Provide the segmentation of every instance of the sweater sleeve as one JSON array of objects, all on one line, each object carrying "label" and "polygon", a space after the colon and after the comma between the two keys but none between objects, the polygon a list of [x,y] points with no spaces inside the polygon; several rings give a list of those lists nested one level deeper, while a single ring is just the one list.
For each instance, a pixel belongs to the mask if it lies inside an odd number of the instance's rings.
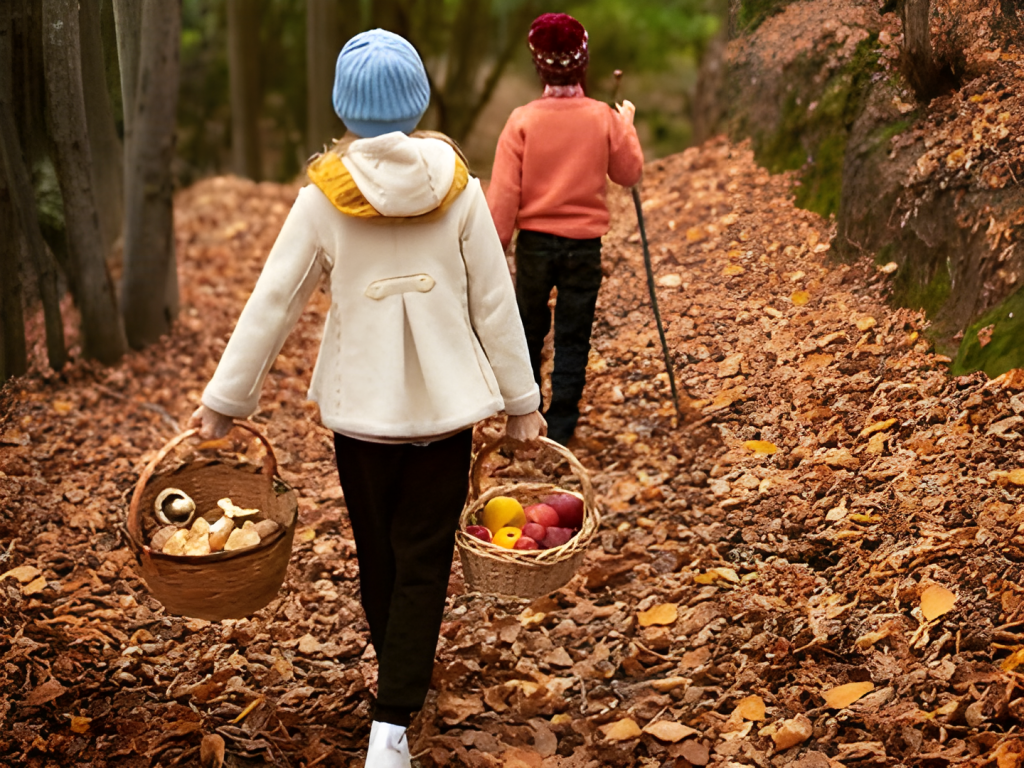
[{"label": "sweater sleeve", "polygon": [[610,110],[609,119],[609,162],[608,175],[612,181],[626,187],[632,187],[640,181],[642,175],[644,158],[642,148],[634,125],[622,117],[615,110]]},{"label": "sweater sleeve", "polygon": [[497,380],[507,414],[524,415],[538,409],[541,403],[539,388],[534,380],[524,332],[517,305],[513,286],[503,251],[478,181],[473,180],[463,194],[473,196],[462,230],[461,243],[467,274],[470,320]]},{"label": "sweater sleeve", "polygon": [[215,372],[202,397],[202,403],[210,409],[234,418],[246,418],[256,410],[264,380],[292,328],[301,314],[323,271],[316,225],[319,197],[326,200],[317,188],[310,186],[301,190],[268,257],[257,283],[243,310]]},{"label": "sweater sleeve", "polygon": [[487,194],[487,202],[503,249],[507,249],[511,241],[521,203],[522,169],[524,146],[524,137],[517,114],[513,112],[500,135],[496,150],[491,181]]}]

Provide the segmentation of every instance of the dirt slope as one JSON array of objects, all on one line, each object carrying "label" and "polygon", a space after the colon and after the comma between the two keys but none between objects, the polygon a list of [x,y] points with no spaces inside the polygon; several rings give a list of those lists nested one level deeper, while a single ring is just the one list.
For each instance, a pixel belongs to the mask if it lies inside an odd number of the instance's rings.
[{"label": "dirt slope", "polygon": [[[413,730],[412,746],[423,766],[897,765],[1020,764],[1022,606],[1022,523],[1024,376],[953,378],[921,339],[919,315],[888,310],[881,298],[892,278],[871,265],[828,266],[829,231],[817,215],[793,208],[789,180],[757,168],[748,149],[716,142],[649,166],[643,191],[663,313],[693,417],[677,422],[648,305],[634,218],[624,193],[616,197],[578,453],[592,472],[607,517],[583,571],[566,589],[534,603],[465,594],[457,567],[432,696]],[[195,765],[202,734],[218,733],[227,741],[228,765],[360,765],[375,673],[359,606],[353,548],[334,471],[330,439],[303,398],[327,297],[317,294],[270,375],[258,419],[278,448],[284,478],[300,489],[301,526],[284,590],[252,620],[211,623],[166,616],[145,591],[121,536],[125,500],[142,464],[192,411],[297,189],[214,178],[185,191],[176,201],[184,312],[172,338],[107,370],[78,362],[61,375],[38,371],[0,391],[0,660],[0,758],[9,765]],[[533,473],[545,463],[526,457],[499,474]]]}]

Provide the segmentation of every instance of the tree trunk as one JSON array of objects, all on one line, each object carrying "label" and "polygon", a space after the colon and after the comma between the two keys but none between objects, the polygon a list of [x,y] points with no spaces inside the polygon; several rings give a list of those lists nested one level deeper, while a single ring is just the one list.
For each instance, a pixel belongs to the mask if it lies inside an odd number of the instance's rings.
[{"label": "tree trunk", "polygon": [[55,152],[55,164],[64,204],[65,221],[76,289],[74,293],[81,312],[84,354],[112,364],[126,352],[126,340],[117,311],[113,287],[107,267],[90,173],[91,159],[82,87],[77,0],[43,0],[43,42],[49,124]]},{"label": "tree trunk", "polygon": [[122,145],[117,134],[107,85],[100,22],[100,0],[80,0],[80,15],[82,58],[82,73],[88,131],[92,160],[92,169],[96,201],[100,217],[100,226],[106,247],[105,253],[109,256],[122,231],[124,200]]},{"label": "tree trunk", "polygon": [[[3,161],[6,135],[0,133],[0,276],[4,276],[0,283],[0,385],[10,376],[20,375],[27,370],[27,358],[23,312],[23,301],[18,253],[19,241],[14,224],[13,206],[15,202],[13,186],[9,181],[11,174],[5,171],[5,165]],[[0,132],[6,121],[2,119],[10,114],[9,106],[13,98],[12,77],[12,14],[10,5],[0,5]]]},{"label": "tree trunk", "polygon": [[385,29],[409,39],[409,18],[402,7],[401,0],[375,0],[371,5],[371,27]]},{"label": "tree trunk", "polygon": [[181,18],[180,0],[144,0],[143,9],[141,54],[132,120],[133,133],[127,165],[128,173],[126,211],[124,276],[122,288],[122,311],[130,345],[137,349],[156,341],[170,329],[178,308],[172,298],[177,296],[173,222],[173,180],[171,170],[176,138],[175,127],[179,80],[178,56]]},{"label": "tree trunk", "polygon": [[341,137],[346,129],[334,111],[332,97],[336,60],[345,41],[360,30],[358,14],[346,13],[339,0],[306,0],[307,24],[306,58],[307,66],[307,149],[310,154],[322,151],[323,147],[330,144],[332,139]]},{"label": "tree trunk", "polygon": [[904,43],[902,53],[903,73],[920,100],[927,101],[938,95],[945,84],[944,74],[935,59],[932,46],[930,20],[931,0],[905,0],[902,9],[904,36]]},{"label": "tree trunk", "polygon": [[724,112],[723,96],[727,75],[726,51],[729,38],[730,10],[728,0],[711,0],[707,8],[718,16],[720,27],[701,53],[696,86],[692,104],[691,117],[693,129],[693,144],[701,145],[718,131]]},{"label": "tree trunk", "polygon": [[129,157],[132,132],[131,119],[134,112],[137,79],[138,75],[143,3],[139,0],[113,0],[122,100],[124,131],[124,157]]},{"label": "tree trunk", "polygon": [[23,309],[23,302],[18,255],[19,243],[13,224],[12,199],[11,191],[4,178],[0,177],[0,273],[5,277],[0,284],[0,342],[2,353],[0,360],[0,383],[7,378],[24,374],[27,369],[27,358]]},{"label": "tree trunk", "polygon": [[[44,315],[48,361],[53,370],[61,371],[67,359],[62,318],[59,305],[58,277],[54,257],[46,247],[39,228],[37,211],[31,179],[23,160],[12,112],[4,88],[0,85],[0,164],[7,182],[10,196],[12,219],[16,226],[11,229],[11,247],[19,241],[23,242],[37,276]],[[18,270],[8,273],[5,269],[0,269],[0,274],[12,274],[17,278]],[[20,230],[20,238],[13,237]],[[3,58],[0,54],[0,67]]]},{"label": "tree trunk", "polygon": [[9,5],[5,2],[0,2],[12,10],[12,35],[11,39],[12,55],[13,112],[25,155],[30,166],[41,160],[48,154],[47,133],[45,119],[45,86],[42,50],[41,11],[36,0],[14,0]]},{"label": "tree trunk", "polygon": [[261,95],[259,65],[259,20],[252,3],[245,0],[227,0],[230,105],[232,130],[232,153],[235,173],[258,181],[261,177],[261,157],[259,137],[259,122],[261,114]]}]

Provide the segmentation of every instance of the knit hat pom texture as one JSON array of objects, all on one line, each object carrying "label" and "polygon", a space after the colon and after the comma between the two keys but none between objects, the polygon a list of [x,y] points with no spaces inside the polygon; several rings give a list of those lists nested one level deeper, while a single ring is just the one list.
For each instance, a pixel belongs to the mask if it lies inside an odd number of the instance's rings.
[{"label": "knit hat pom texture", "polygon": [[412,132],[429,105],[430,91],[428,78],[420,56],[412,45],[400,36],[382,29],[374,29],[356,35],[347,42],[338,56],[333,94],[333,104],[335,111],[349,129],[361,137],[368,138],[395,131]]},{"label": "knit hat pom texture", "polygon": [[528,42],[535,66],[542,80],[548,85],[570,85],[579,83],[582,79],[589,62],[588,43],[588,35],[582,24],[573,17],[563,13],[546,13],[535,19],[529,31]]}]

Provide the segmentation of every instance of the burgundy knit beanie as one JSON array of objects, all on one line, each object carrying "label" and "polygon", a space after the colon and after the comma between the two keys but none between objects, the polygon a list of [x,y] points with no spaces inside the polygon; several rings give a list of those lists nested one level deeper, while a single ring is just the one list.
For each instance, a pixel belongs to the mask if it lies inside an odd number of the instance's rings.
[{"label": "burgundy knit beanie", "polygon": [[533,21],[528,36],[528,42],[535,66],[542,81],[547,85],[573,85],[582,82],[589,61],[587,32],[581,23],[571,16],[561,13],[545,13]]}]

